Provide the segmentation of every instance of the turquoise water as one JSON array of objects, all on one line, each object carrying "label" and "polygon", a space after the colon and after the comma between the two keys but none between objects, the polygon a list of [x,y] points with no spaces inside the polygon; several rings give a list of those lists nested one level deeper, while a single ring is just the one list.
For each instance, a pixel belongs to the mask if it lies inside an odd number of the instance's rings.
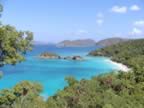
[{"label": "turquoise water", "polygon": [[[43,85],[44,89],[42,95],[47,97],[48,96],[54,95],[59,89],[63,89],[66,84],[65,80],[63,79],[67,76],[73,76],[79,80],[84,78],[87,79],[91,78],[93,76],[103,73],[110,72],[117,69],[118,68],[114,65],[107,62],[107,58],[101,57],[91,57],[85,56],[89,53],[88,52],[97,48],[99,47],[78,48],[57,48],[53,46],[43,46],[38,45],[40,46],[35,46],[32,52],[31,52],[26,55],[27,60],[15,66],[11,66],[7,65],[0,69],[4,72],[4,76],[0,81],[0,89],[13,87],[15,84],[23,80],[35,81],[39,82]],[[55,60],[57,59],[51,60],[46,60],[36,57],[41,53],[46,51],[53,52],[58,53],[58,54],[63,56],[70,55],[79,55],[83,56],[85,60],[83,61],[79,61],[61,60]]]}]

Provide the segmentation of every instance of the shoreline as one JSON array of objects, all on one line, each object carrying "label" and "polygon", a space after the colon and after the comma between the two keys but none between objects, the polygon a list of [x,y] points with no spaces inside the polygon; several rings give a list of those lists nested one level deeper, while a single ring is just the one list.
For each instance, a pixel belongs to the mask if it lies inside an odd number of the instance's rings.
[{"label": "shoreline", "polygon": [[107,61],[112,64],[118,67],[117,71],[118,70],[125,72],[128,72],[132,69],[128,68],[129,67],[121,63],[113,61],[110,59],[107,60]]}]

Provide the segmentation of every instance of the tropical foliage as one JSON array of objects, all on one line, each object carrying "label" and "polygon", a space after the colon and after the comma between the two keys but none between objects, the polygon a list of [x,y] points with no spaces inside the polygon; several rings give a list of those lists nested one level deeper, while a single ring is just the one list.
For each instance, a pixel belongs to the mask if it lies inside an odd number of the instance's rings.
[{"label": "tropical foliage", "polygon": [[[64,88],[64,90],[59,91],[53,96],[49,97],[47,101],[43,101],[45,100],[40,96],[41,90],[42,90],[40,85],[38,84],[27,82],[23,82],[15,86],[13,89],[9,90],[5,90],[1,91],[0,98],[0,102],[1,106],[7,106],[7,108],[143,108],[144,106],[144,71],[142,63],[143,63],[143,52],[142,52],[144,40],[140,39],[142,40],[135,40],[120,44],[104,48],[101,49],[90,53],[91,54],[98,56],[108,56],[115,60],[119,61],[128,65],[128,66],[133,69],[131,71],[127,73],[123,72],[114,72],[97,76],[89,80],[84,79],[80,81],[78,81],[73,77],[67,77],[66,80],[68,84],[68,86]],[[117,53],[117,50],[119,50],[119,53]],[[129,59],[126,58],[129,57]]]},{"label": "tropical foliage", "polygon": [[[113,72],[109,74],[105,74],[98,76],[94,77],[89,80],[84,80],[78,81],[72,77],[67,77],[66,79],[68,86],[64,88],[64,90],[59,91],[53,96],[49,97],[46,102],[40,95],[42,88],[40,84],[33,82],[23,81],[21,82],[11,89],[5,89],[0,91],[0,108],[144,108],[144,50],[144,39],[138,40],[133,40],[104,48],[91,52],[90,55],[97,56],[106,56],[111,57],[111,59],[116,61],[121,62],[129,66],[132,70],[128,73],[120,72],[119,73]],[[13,27],[8,25],[6,26],[1,26],[0,29],[0,66],[7,64],[15,64],[24,60],[24,55],[26,51],[31,50],[32,32],[24,32],[18,31]]]},{"label": "tropical foliage", "polygon": [[0,108],[43,108],[44,104],[40,96],[39,95],[42,90],[42,88],[40,84],[36,83],[28,82],[29,81],[24,81],[18,84],[13,88],[10,90],[7,89],[0,91]]},{"label": "tropical foliage", "polygon": [[0,29],[0,66],[2,66],[6,64],[17,64],[15,63],[20,62],[24,60],[24,58],[23,54],[27,53],[26,52],[26,51],[31,50],[32,44],[31,42],[33,38],[33,36],[32,32],[26,31],[27,32],[17,31],[14,27],[7,25],[5,26],[1,26]]},{"label": "tropical foliage", "polygon": [[139,39],[141,40],[133,40],[115,45],[107,47],[94,51],[91,52],[90,55],[97,56],[106,56],[111,57],[111,59],[116,61],[121,62],[127,65],[132,69],[131,71],[127,73],[121,72],[118,73],[114,72],[110,74],[101,75],[93,78],[90,80],[82,80],[79,82],[74,79],[70,78],[68,79],[69,86],[67,86],[64,90],[60,91],[54,96],[49,98],[47,102],[48,106],[50,106],[50,108],[143,108],[144,106],[144,70],[143,66],[144,62],[144,39]]}]

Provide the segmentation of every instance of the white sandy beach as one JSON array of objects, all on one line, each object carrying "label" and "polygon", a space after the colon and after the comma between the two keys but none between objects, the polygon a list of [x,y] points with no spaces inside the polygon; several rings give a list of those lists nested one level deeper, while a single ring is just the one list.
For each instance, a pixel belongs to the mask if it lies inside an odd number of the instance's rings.
[{"label": "white sandy beach", "polygon": [[110,59],[107,60],[107,61],[112,64],[118,67],[118,70],[125,72],[130,72],[128,71],[132,70],[125,65],[121,63],[115,62]]}]

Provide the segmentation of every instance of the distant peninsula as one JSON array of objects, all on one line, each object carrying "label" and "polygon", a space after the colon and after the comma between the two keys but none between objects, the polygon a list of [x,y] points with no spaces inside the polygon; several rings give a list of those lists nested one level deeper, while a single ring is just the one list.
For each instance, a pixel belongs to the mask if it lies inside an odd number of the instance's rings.
[{"label": "distant peninsula", "polygon": [[109,46],[123,42],[129,41],[131,39],[116,37],[112,37],[114,38],[109,38],[101,40],[96,42],[95,40],[91,39],[85,39],[81,40],[83,39],[75,40],[65,40],[60,42],[56,44],[56,47],[61,47],[59,48],[64,47],[87,47],[96,46],[100,46],[104,47]]},{"label": "distant peninsula", "polygon": [[95,46],[96,44],[96,42],[94,40],[90,39],[84,39],[82,40],[65,40],[61,42],[60,42],[57,44],[55,45],[58,47],[86,47]]}]

